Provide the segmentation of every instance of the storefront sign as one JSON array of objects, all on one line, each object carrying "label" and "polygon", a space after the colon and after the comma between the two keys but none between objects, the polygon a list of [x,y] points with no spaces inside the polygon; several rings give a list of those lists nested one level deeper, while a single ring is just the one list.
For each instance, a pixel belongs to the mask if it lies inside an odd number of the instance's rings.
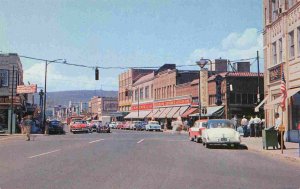
[{"label": "storefront sign", "polygon": [[144,104],[139,104],[139,106],[137,105],[132,105],[131,108],[132,111],[137,110],[149,110],[153,109],[153,103],[146,103]]},{"label": "storefront sign", "polygon": [[279,66],[274,67],[269,70],[269,77],[270,83],[280,80],[281,76],[281,72],[282,68],[281,65],[277,65]]},{"label": "storefront sign", "polygon": [[201,70],[200,71],[200,87],[201,85],[200,92],[200,100],[201,106],[206,106],[207,108],[208,104],[208,70],[203,69]]},{"label": "storefront sign", "polygon": [[[5,96],[4,97],[0,97],[0,105],[6,104],[5,105],[12,103],[11,102],[11,97]],[[16,96],[13,97],[13,102],[14,104],[19,103],[20,105],[21,99],[20,101],[20,97]]]},{"label": "storefront sign", "polygon": [[17,94],[26,94],[37,93],[37,86],[36,84],[33,84],[29,85],[25,86],[27,85],[21,85],[17,86]]},{"label": "storefront sign", "polygon": [[154,107],[172,106],[179,105],[189,105],[191,104],[191,100],[190,98],[187,98],[183,99],[177,99],[165,101],[158,102],[154,102]]}]

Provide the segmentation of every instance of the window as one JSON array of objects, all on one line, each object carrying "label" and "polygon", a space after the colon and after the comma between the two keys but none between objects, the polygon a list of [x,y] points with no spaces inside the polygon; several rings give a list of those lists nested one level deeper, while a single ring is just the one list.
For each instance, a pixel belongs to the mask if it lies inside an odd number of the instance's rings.
[{"label": "window", "polygon": [[229,98],[230,104],[235,104],[236,103],[235,98],[235,93],[230,93]]},{"label": "window", "polygon": [[149,97],[149,86],[146,86],[145,89],[145,99],[148,99]]},{"label": "window", "polygon": [[247,94],[242,94],[242,104],[248,104],[248,99],[246,98],[248,98]]},{"label": "window", "polygon": [[8,83],[9,79],[8,80],[9,72],[8,70],[0,70],[0,87],[8,87]]},{"label": "window", "polygon": [[272,0],[272,21],[274,21],[278,18],[279,12],[279,0]]},{"label": "window", "polygon": [[294,31],[293,31],[289,33],[289,57],[290,59],[294,58]]},{"label": "window", "polygon": [[241,104],[241,94],[236,94],[236,104]]},{"label": "window", "polygon": [[254,95],[253,94],[248,94],[248,104],[253,104],[255,102],[253,101]]},{"label": "window", "polygon": [[291,8],[294,4],[295,6],[296,1],[297,0],[288,0],[288,8]]},{"label": "window", "polygon": [[273,43],[272,44],[272,54],[273,58],[272,56],[273,64],[273,65],[277,64],[277,57],[276,46],[276,42],[275,42]]},{"label": "window", "polygon": [[144,98],[143,93],[143,89],[145,88],[140,88],[140,94],[139,98],[142,99]]},{"label": "window", "polygon": [[282,54],[283,56],[282,45],[282,38],[280,38],[279,41],[279,63],[282,63],[283,62],[283,58],[282,60],[283,57]]},{"label": "window", "polygon": [[135,91],[135,101],[138,101],[138,94],[139,90],[137,88]]}]

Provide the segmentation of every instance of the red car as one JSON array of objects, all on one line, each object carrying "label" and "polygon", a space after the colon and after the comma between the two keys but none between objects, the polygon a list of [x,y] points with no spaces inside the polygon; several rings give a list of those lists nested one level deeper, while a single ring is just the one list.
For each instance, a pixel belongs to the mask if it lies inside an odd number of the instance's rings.
[{"label": "red car", "polygon": [[117,122],[116,125],[116,129],[122,129],[124,124],[123,122]]},{"label": "red car", "polygon": [[70,127],[70,131],[74,133],[74,134],[78,132],[84,132],[88,133],[89,132],[89,128],[86,121],[84,120],[77,120],[79,121],[75,121]]},{"label": "red car", "polygon": [[189,128],[189,139],[192,141],[198,142],[202,142],[202,132],[205,128],[203,123],[205,123],[208,121],[206,120],[198,120],[194,123],[193,127]]},{"label": "red car", "polygon": [[131,123],[132,122],[128,121],[124,123],[122,129],[124,129],[129,130],[131,125]]}]

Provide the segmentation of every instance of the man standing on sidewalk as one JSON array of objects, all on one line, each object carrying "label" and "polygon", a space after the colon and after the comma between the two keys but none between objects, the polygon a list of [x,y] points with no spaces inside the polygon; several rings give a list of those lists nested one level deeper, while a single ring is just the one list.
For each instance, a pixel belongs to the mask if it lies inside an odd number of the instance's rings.
[{"label": "man standing on sidewalk", "polygon": [[[284,135],[284,131],[282,132],[278,131],[279,127],[282,123],[281,119],[279,117],[279,113],[275,113],[275,130],[277,130],[278,134],[278,143],[281,147],[281,132],[283,137]],[[283,149],[287,149],[286,148],[284,144],[284,139],[283,141]]]},{"label": "man standing on sidewalk", "polygon": [[242,136],[247,137],[248,135],[247,128],[248,124],[248,120],[246,119],[245,115],[243,115],[243,119],[241,121],[241,127],[242,125],[244,135]]}]

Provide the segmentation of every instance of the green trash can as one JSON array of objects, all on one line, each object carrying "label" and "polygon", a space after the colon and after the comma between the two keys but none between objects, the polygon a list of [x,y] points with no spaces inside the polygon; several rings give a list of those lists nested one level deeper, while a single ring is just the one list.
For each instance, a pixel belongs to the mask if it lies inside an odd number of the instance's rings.
[{"label": "green trash can", "polygon": [[269,127],[271,128],[267,128],[262,131],[263,148],[264,149],[268,150],[268,147],[273,147],[273,149],[278,149],[278,144],[277,131],[273,128],[275,127]]}]

